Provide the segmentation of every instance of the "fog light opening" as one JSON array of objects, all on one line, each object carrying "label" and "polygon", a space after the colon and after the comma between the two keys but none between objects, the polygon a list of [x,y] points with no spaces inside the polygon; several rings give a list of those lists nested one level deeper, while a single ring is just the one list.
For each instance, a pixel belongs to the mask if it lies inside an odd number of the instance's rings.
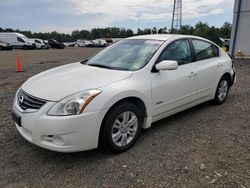
[{"label": "fog light opening", "polygon": [[64,140],[61,136],[57,135],[47,135],[42,137],[44,138],[42,139],[52,142],[54,144],[61,146],[65,144]]},{"label": "fog light opening", "polygon": [[61,145],[60,146],[64,145],[64,141],[62,137],[56,135],[52,137],[52,142],[57,145]]}]

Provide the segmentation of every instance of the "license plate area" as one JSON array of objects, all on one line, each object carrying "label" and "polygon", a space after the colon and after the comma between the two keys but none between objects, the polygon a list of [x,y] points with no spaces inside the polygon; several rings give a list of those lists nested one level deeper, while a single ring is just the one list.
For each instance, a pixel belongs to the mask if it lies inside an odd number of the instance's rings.
[{"label": "license plate area", "polygon": [[15,123],[20,127],[22,127],[21,122],[21,117],[14,112],[12,112],[12,117]]}]

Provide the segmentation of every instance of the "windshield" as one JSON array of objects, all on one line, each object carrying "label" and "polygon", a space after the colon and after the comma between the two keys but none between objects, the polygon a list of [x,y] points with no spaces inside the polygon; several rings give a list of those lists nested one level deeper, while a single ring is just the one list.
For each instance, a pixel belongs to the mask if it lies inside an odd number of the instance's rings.
[{"label": "windshield", "polygon": [[20,38],[22,38],[26,40],[27,39],[28,39],[25,35],[21,34],[19,34]]},{"label": "windshield", "polygon": [[156,40],[134,39],[126,39],[114,44],[100,52],[88,60],[87,64],[91,66],[96,66],[104,68],[114,69],[121,70],[126,70],[133,71],[138,70],[145,66],[147,64],[154,54],[159,48],[162,45],[163,41]]}]

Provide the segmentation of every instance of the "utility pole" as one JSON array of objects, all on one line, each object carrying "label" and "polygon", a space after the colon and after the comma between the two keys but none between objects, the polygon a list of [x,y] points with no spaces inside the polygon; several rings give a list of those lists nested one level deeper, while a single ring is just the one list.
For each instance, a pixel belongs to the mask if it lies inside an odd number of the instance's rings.
[{"label": "utility pole", "polygon": [[177,31],[181,28],[182,24],[182,0],[174,0],[173,13],[172,17],[171,32],[173,33]]}]

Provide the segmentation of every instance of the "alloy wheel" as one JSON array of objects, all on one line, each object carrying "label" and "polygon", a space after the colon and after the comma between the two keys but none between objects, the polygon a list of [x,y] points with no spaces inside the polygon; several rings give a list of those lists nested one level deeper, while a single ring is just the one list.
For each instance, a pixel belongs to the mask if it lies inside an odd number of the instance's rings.
[{"label": "alloy wheel", "polygon": [[218,98],[221,102],[222,101],[226,98],[228,91],[229,88],[227,80],[222,80],[220,83],[218,90]]},{"label": "alloy wheel", "polygon": [[138,130],[138,119],[134,112],[130,111],[126,111],[122,113],[121,113],[115,120],[112,127],[112,140],[115,145],[121,147],[128,145],[134,139],[136,134]]}]

